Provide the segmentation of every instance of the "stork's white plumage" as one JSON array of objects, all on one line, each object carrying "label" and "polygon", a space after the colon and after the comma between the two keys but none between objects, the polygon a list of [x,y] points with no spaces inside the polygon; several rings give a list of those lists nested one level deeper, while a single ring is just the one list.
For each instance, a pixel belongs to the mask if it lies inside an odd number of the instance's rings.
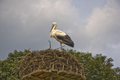
[{"label": "stork's white plumage", "polygon": [[53,22],[52,27],[50,33],[50,37],[53,38],[55,38],[58,42],[59,40],[61,47],[61,51],[62,49],[62,43],[63,43],[69,46],[74,47],[74,43],[68,35],[62,31],[56,29],[57,23],[55,22]]}]

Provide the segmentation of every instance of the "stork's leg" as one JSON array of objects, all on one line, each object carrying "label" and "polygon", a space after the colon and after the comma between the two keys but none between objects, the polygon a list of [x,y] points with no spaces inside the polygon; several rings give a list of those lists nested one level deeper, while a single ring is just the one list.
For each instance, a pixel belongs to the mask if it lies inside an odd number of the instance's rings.
[{"label": "stork's leg", "polygon": [[62,43],[60,43],[61,49],[62,51]]}]

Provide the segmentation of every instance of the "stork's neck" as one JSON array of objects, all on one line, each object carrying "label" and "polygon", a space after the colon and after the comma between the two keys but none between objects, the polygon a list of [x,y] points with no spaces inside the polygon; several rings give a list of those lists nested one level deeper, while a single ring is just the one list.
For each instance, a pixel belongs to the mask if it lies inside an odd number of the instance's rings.
[{"label": "stork's neck", "polygon": [[50,32],[54,31],[56,29],[56,25],[52,26],[52,27]]},{"label": "stork's neck", "polygon": [[56,29],[56,25],[54,25],[52,29],[53,30],[55,30]]}]

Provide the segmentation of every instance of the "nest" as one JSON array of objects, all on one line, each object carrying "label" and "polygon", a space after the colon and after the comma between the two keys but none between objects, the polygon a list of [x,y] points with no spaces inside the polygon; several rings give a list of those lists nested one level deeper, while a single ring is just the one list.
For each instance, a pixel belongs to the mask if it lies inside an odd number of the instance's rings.
[{"label": "nest", "polygon": [[74,56],[69,53],[64,51],[60,51],[56,49],[55,50],[51,50],[47,49],[48,50],[35,51],[31,53],[29,53],[20,61],[19,68],[20,73],[23,75],[23,80],[27,75],[27,77],[34,73],[39,72],[39,74],[39,75],[43,73],[40,73],[40,72],[44,72],[48,73],[52,72],[56,72],[57,76],[58,75],[62,73],[65,73],[66,75],[68,74],[72,74],[73,76],[77,76],[77,78],[81,78],[79,77],[83,78],[80,80],[85,80],[85,77],[84,70],[81,63],[80,64],[77,58],[77,57]]}]

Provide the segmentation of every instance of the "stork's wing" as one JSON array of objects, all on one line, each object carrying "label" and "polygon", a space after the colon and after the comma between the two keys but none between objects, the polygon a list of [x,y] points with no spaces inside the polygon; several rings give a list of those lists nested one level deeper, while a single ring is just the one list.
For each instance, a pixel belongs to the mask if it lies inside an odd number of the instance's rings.
[{"label": "stork's wing", "polygon": [[74,47],[74,44],[70,37],[66,34],[67,35],[64,35],[56,34],[56,37],[61,40],[67,43],[64,44],[70,45],[68,46]]}]

